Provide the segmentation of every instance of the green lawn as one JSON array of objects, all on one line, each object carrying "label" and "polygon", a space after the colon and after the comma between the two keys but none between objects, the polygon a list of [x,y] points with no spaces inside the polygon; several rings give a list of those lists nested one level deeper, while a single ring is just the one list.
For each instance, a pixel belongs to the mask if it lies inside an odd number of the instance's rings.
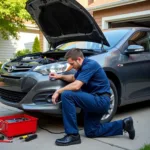
[{"label": "green lawn", "polygon": [[150,144],[146,145],[142,148],[139,150],[150,150]]}]

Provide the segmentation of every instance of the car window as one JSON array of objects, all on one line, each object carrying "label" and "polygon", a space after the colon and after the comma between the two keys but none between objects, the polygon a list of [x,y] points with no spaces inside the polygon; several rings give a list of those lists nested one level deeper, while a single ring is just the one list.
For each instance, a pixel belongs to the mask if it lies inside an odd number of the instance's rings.
[{"label": "car window", "polygon": [[[118,29],[120,30],[116,29],[116,30],[115,29],[106,31],[103,32],[110,45],[110,47],[104,45],[104,49],[107,50],[111,49],[112,48],[118,44],[122,39],[130,30],[131,29]],[[94,51],[98,51],[100,50],[102,45],[98,43],[83,41],[80,41],[76,42],[72,42],[64,44],[61,45],[56,48],[56,49],[67,50],[73,48],[89,49],[96,50]]]},{"label": "car window", "polygon": [[110,49],[111,48],[117,45],[124,37],[124,36],[128,34],[129,31],[130,33],[130,29],[111,29],[113,30],[104,31],[104,34],[110,45]]},{"label": "car window", "polygon": [[144,31],[140,31],[140,32],[135,33],[131,38],[129,41],[129,45],[140,45],[144,47],[145,52],[150,52],[150,34],[149,36],[148,32]]}]

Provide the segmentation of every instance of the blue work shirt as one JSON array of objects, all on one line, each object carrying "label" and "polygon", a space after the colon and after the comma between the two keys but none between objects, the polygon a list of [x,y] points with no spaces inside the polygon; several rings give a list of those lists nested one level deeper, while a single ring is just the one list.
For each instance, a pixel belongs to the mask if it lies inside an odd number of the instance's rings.
[{"label": "blue work shirt", "polygon": [[80,69],[76,72],[74,76],[75,76],[75,79],[83,82],[84,83],[81,89],[82,91],[87,92],[93,94],[97,94],[110,93],[110,84],[108,79],[104,71],[100,65],[95,61],[87,58],[85,58]]}]

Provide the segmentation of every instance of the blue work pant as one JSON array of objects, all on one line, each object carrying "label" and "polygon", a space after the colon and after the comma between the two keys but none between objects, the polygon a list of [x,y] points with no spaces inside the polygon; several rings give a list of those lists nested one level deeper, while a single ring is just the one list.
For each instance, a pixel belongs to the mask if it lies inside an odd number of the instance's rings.
[{"label": "blue work pant", "polygon": [[101,124],[100,121],[103,115],[107,113],[110,106],[110,98],[107,96],[100,96],[94,95],[81,91],[64,91],[61,95],[62,105],[62,109],[64,126],[66,134],[78,134],[78,129],[76,115],[76,106],[82,108],[84,111],[84,127],[85,135],[88,137],[103,137],[117,135],[122,135],[123,133],[123,121],[121,120],[116,121],[108,123]]}]

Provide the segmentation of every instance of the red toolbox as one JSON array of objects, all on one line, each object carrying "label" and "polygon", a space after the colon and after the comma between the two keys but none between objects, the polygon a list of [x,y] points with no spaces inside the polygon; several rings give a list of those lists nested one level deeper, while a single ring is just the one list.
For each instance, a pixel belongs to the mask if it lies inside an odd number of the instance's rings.
[{"label": "red toolbox", "polygon": [[10,138],[16,136],[32,133],[35,133],[37,129],[37,121],[38,119],[34,117],[24,114],[16,114],[18,115],[6,116],[0,117],[0,133],[4,134],[6,137]]}]

